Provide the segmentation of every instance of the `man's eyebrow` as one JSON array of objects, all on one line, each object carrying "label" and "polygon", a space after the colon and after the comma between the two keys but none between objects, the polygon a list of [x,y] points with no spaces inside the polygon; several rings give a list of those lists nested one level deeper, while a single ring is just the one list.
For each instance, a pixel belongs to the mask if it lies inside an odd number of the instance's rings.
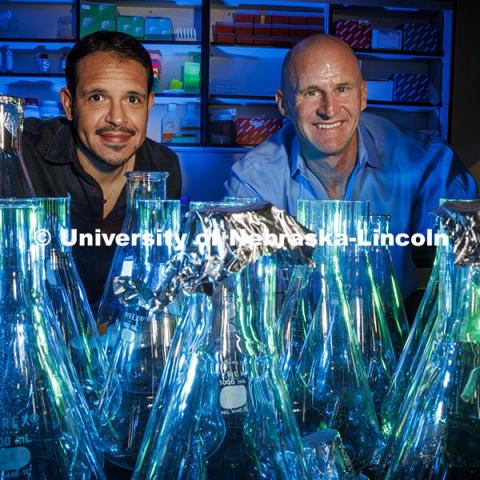
[{"label": "man's eyebrow", "polygon": [[83,90],[81,93],[83,95],[87,95],[95,93],[98,94],[105,94],[108,92],[107,90],[102,88],[101,88],[94,87]]},{"label": "man's eyebrow", "polygon": [[310,85],[301,89],[296,90],[301,93],[306,91],[313,90],[321,90],[319,86],[315,85]]},{"label": "man's eyebrow", "polygon": [[[84,96],[94,94],[104,94],[102,95],[108,94],[108,90],[103,88],[92,87],[83,91],[81,94]],[[145,91],[129,90],[124,94],[129,95],[134,95],[139,96],[143,98],[147,98],[147,94]]]},{"label": "man's eyebrow", "polygon": [[128,95],[137,95],[142,97],[145,98],[147,97],[147,93],[143,91],[130,90],[125,93]]}]

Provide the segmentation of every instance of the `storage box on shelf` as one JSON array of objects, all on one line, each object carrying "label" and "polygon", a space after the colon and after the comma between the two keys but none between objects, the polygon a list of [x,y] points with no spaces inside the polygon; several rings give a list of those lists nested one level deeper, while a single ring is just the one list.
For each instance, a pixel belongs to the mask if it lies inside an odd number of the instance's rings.
[{"label": "storage box on shelf", "polygon": [[232,21],[218,20],[212,25],[212,36],[214,42],[223,43],[233,43],[245,45],[273,45],[289,47],[307,36],[325,32],[325,15],[324,10],[309,13],[308,15],[290,11],[236,10],[232,12],[227,10],[224,15]]},{"label": "storage box on shelf", "polygon": [[[201,0],[188,2],[124,0],[89,1],[71,0],[53,3],[46,0],[38,3],[0,2],[0,51],[2,55],[0,91],[27,97],[38,97],[40,106],[43,100],[58,101],[58,91],[64,84],[62,63],[66,53],[76,39],[95,29],[114,29],[128,33],[143,41],[152,56],[157,96],[152,114],[155,140],[161,138],[160,122],[169,102],[178,101],[181,115],[187,102],[198,102],[198,114],[202,113],[201,138],[205,145],[210,145],[208,110],[225,107],[223,99],[217,104],[218,96],[230,96],[230,104],[238,109],[235,118],[280,118],[272,97],[279,84],[281,62],[289,47],[307,36],[324,31],[336,31],[352,45],[362,63],[362,70],[368,82],[369,108],[411,128],[436,132],[447,138],[450,79],[452,11],[444,0],[438,8],[430,2],[420,0],[415,4],[416,11],[394,9],[405,1],[359,1],[349,7],[339,0],[328,0],[324,3],[306,1],[268,2],[249,0],[230,2],[218,0]],[[41,72],[36,58],[41,54],[48,56],[49,68]],[[202,33],[202,14],[207,7],[210,13],[209,29]],[[236,138],[235,133],[231,145],[253,144],[258,140]],[[201,60],[209,60],[208,68],[201,69]],[[209,76],[200,82],[200,72]]]}]

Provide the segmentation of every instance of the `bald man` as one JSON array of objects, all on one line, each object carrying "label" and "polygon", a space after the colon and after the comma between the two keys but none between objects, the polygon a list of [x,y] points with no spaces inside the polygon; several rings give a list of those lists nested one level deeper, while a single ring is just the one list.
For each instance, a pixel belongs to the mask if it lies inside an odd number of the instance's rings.
[{"label": "bald man", "polygon": [[[434,219],[430,212],[437,207],[440,198],[477,198],[476,183],[452,151],[441,139],[402,130],[384,118],[363,112],[367,105],[367,88],[356,58],[349,46],[336,37],[325,35],[313,35],[296,44],[286,55],[282,68],[281,88],[276,91],[276,102],[281,113],[287,120],[283,128],[233,165],[226,186],[227,194],[242,197],[257,197],[269,201],[292,214],[296,214],[297,199],[317,199],[370,200],[372,213],[392,215],[391,233],[426,233],[427,228],[432,228]],[[411,247],[393,247],[392,255],[403,296],[411,294],[417,287],[416,270],[412,260]]]}]

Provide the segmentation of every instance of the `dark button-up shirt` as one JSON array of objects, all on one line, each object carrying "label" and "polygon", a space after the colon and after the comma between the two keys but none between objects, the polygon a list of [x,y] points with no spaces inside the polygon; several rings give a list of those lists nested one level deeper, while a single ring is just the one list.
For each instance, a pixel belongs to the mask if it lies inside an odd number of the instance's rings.
[{"label": "dark button-up shirt", "polygon": [[[102,189],[95,179],[85,172],[77,158],[75,137],[70,124],[65,119],[58,118],[44,121],[36,119],[25,120],[22,142],[23,157],[36,195],[43,197],[71,196],[71,226],[79,233],[95,233],[96,228],[106,233],[117,233],[121,231],[126,209],[126,194],[125,187],[111,212],[103,220],[104,202]],[[90,303],[95,303],[101,295],[107,278],[115,247],[99,246],[90,247],[75,245],[72,250],[77,268],[84,284]],[[181,190],[181,172],[176,154],[166,147],[147,138],[136,154],[134,170],[141,171],[164,171],[170,173],[167,182],[167,198],[180,198]]]}]

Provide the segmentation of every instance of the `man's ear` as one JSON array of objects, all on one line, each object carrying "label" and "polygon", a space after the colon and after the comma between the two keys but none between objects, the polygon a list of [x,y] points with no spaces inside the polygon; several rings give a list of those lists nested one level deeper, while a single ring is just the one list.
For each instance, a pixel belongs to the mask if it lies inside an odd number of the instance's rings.
[{"label": "man's ear", "polygon": [[155,97],[153,91],[149,94],[148,98],[147,109],[147,113],[149,114],[151,109],[154,104]]},{"label": "man's ear", "polygon": [[367,84],[365,80],[362,80],[361,89],[361,111],[363,111],[366,109],[367,105]]},{"label": "man's ear", "polygon": [[66,118],[70,121],[74,120],[73,119],[73,98],[68,88],[62,88],[60,92],[60,96],[61,100],[66,116]]},{"label": "man's ear", "polygon": [[288,111],[287,104],[283,91],[281,89],[277,89],[275,97],[278,109],[283,116],[288,117],[289,115]]}]

